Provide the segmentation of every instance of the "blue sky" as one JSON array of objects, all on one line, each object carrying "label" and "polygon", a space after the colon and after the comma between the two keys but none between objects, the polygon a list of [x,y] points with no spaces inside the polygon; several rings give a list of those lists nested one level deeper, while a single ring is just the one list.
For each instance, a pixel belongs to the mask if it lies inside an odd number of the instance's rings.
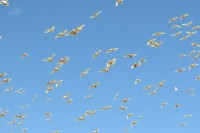
[{"label": "blue sky", "polygon": [[[139,123],[128,131],[141,133],[152,132],[158,133],[179,132],[185,133],[192,132],[200,132],[199,124],[200,116],[200,108],[197,103],[200,93],[199,88],[200,82],[194,80],[199,74],[199,66],[193,69],[182,73],[173,72],[180,67],[187,67],[192,63],[198,63],[200,60],[191,61],[189,57],[178,59],[180,53],[188,53],[196,48],[189,45],[193,42],[199,42],[199,32],[185,41],[180,41],[176,38],[169,36],[178,31],[177,29],[171,30],[172,25],[167,22],[172,18],[188,12],[189,16],[183,20],[173,23],[178,24],[186,23],[190,21],[194,22],[189,28],[185,27],[180,30],[185,31],[190,31],[193,25],[200,25],[199,13],[198,13],[200,1],[196,0],[190,1],[171,0],[165,1],[158,0],[148,1],[125,0],[121,5],[115,8],[115,0],[106,1],[98,0],[89,0],[85,1],[79,0],[38,1],[40,0],[28,1],[17,1],[9,0],[10,6],[6,7],[0,4],[0,35],[2,38],[0,41],[0,72],[4,72],[8,73],[7,78],[13,78],[10,83],[0,85],[0,108],[10,110],[7,116],[0,119],[0,133],[20,132],[24,128],[28,128],[28,133],[49,133],[55,130],[60,130],[64,133],[68,132],[75,133],[91,133],[94,129],[99,128],[101,133],[119,133],[124,132],[123,128],[129,126],[133,119]],[[83,24],[86,26],[77,36],[72,36],[54,39],[54,36],[65,29],[70,30]],[[152,33],[162,31],[166,33],[158,39],[165,42],[158,48],[152,48],[146,45],[148,40],[153,38]],[[148,92],[142,89],[151,83],[155,85],[166,79],[166,84],[153,96],[148,94]],[[46,87],[46,82],[53,79],[59,80],[63,79],[62,85],[48,94],[45,93]],[[70,58],[70,62],[62,67],[60,71],[53,74],[48,73],[56,66],[56,62],[61,58],[66,56]],[[22,126],[8,125],[7,123],[13,120],[13,116],[20,114],[28,114]],[[107,61],[117,57],[117,62],[115,66],[111,68],[110,73],[99,73],[99,70],[105,67]],[[79,117],[87,110],[93,110],[98,109],[96,115],[89,117],[83,122],[78,122],[74,120]],[[26,93],[22,96],[15,93],[4,93],[3,90],[9,87],[13,87],[15,91],[20,88],[26,89]],[[130,69],[131,65],[142,58],[147,59],[147,62],[135,69]],[[71,97],[74,101],[67,105],[61,97],[68,92],[71,92]],[[131,98],[130,102],[124,104],[129,110],[121,111],[118,109],[122,104],[121,102],[123,98]],[[56,53],[55,59],[53,63],[42,62],[43,59],[53,54]],[[53,113],[53,117],[51,121],[44,120],[44,113],[48,111]],[[137,57],[130,59],[122,58],[126,53],[137,53]],[[183,91],[192,87],[194,88],[195,96],[190,96]],[[100,86],[93,90],[86,89],[95,82],[101,82]],[[94,60],[91,59],[94,52],[100,49],[104,51]],[[54,33],[44,34],[44,31],[52,26],[56,27]],[[89,74],[82,78],[78,76],[89,67],[91,68]],[[109,111],[99,111],[99,108],[107,105],[113,106]],[[105,51],[111,48],[119,48],[118,52],[105,54]],[[92,14],[101,10],[101,15],[95,19],[89,18]],[[113,98],[118,91],[120,91],[120,98],[113,103]],[[20,57],[24,52],[29,54],[30,57],[21,60]],[[126,120],[126,115],[133,112],[134,116],[130,120]],[[89,100],[82,98],[93,92],[93,97]],[[136,78],[142,79],[141,83],[137,85],[133,85]],[[183,118],[183,114],[189,114],[191,113],[195,115],[190,118]],[[19,107],[30,103],[30,107],[24,110]],[[168,104],[165,108],[161,109],[161,103],[166,101]],[[182,104],[182,106],[174,111],[174,104]],[[36,94],[40,95],[34,103],[32,98]],[[183,122],[189,123],[184,127],[178,125]],[[137,116],[142,114],[145,116],[141,121]],[[47,104],[46,101],[50,97],[54,100]],[[178,87],[180,91],[174,92],[174,86]]]}]

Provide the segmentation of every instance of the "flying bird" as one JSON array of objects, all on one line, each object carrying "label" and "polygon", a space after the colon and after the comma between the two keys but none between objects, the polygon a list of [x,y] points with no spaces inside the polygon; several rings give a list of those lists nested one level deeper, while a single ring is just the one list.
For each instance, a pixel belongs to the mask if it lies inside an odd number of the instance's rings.
[{"label": "flying bird", "polygon": [[180,30],[181,26],[176,24],[174,25],[172,25],[171,29],[179,28]]},{"label": "flying bird", "polygon": [[97,82],[95,83],[88,87],[90,88],[87,89],[93,89],[99,86],[100,84],[100,82]]},{"label": "flying bird", "polygon": [[184,26],[189,27],[193,22],[194,21],[190,21],[190,22],[182,24]]},{"label": "flying bird", "polygon": [[3,79],[0,83],[0,84],[7,83],[8,83],[13,79],[9,78],[5,78],[7,79]]},{"label": "flying bird", "polygon": [[173,22],[177,20],[179,18],[177,17],[173,17],[175,18],[171,18],[168,23],[168,24]]},{"label": "flying bird", "polygon": [[185,32],[189,35],[187,36],[191,36],[197,33],[199,31],[195,31],[191,32],[187,31]]},{"label": "flying bird", "polygon": [[161,108],[165,107],[168,103],[166,102],[164,102],[161,104]]},{"label": "flying bird", "polygon": [[112,106],[109,105],[105,106],[99,109],[102,110],[107,110],[111,108],[112,108]]},{"label": "flying bird", "polygon": [[192,29],[192,30],[196,30],[200,29],[200,25],[195,25],[197,26],[193,26]]},{"label": "flying bird", "polygon": [[116,101],[114,100],[118,99],[120,91],[119,93],[118,91],[114,97],[113,101]]},{"label": "flying bird", "polygon": [[7,75],[7,73],[0,73],[0,78],[1,78]]},{"label": "flying bird", "polygon": [[62,66],[63,65],[59,65],[55,67],[54,68],[50,73],[51,74],[52,74],[59,71]]},{"label": "flying bird", "polygon": [[43,61],[48,62],[53,62],[53,58],[54,58],[56,54],[55,53],[51,55],[51,56],[44,59],[43,60]]},{"label": "flying bird", "polygon": [[9,6],[8,0],[1,0],[0,3],[1,4],[3,4],[5,6]]},{"label": "flying bird", "polygon": [[132,58],[138,55],[134,53],[131,54],[127,54],[123,57],[126,58]]},{"label": "flying bird", "polygon": [[193,116],[193,114],[187,114],[182,116],[185,118],[188,118]]},{"label": "flying bird", "polygon": [[180,20],[181,20],[189,16],[189,14],[184,14],[180,16]]},{"label": "flying bird", "polygon": [[115,59],[108,60],[107,65],[106,67],[109,68],[112,66],[114,66],[116,64],[117,58],[113,58]]},{"label": "flying bird", "polygon": [[180,54],[179,58],[182,58],[188,56],[187,54]]},{"label": "flying bird", "polygon": [[116,2],[115,6],[117,6],[123,2],[123,0],[116,0]]},{"label": "flying bird", "polygon": [[148,39],[147,45],[151,45],[155,43],[156,39],[150,39],[149,41]]},{"label": "flying bird", "polygon": [[178,32],[177,32],[171,35],[172,36],[177,37],[184,32],[180,31]]},{"label": "flying bird", "polygon": [[150,90],[152,88],[153,84],[151,84],[147,86],[143,89],[146,90]]},{"label": "flying bird", "polygon": [[17,90],[14,92],[20,94],[25,94],[26,90],[23,88],[21,88]]},{"label": "flying bird", "polygon": [[196,80],[200,80],[200,76],[198,76],[194,79]]},{"label": "flying bird", "polygon": [[95,133],[99,133],[99,129],[96,129],[92,132]]},{"label": "flying bird", "polygon": [[124,98],[122,101],[122,103],[126,103],[132,99],[128,98]]},{"label": "flying bird", "polygon": [[52,131],[52,133],[61,133],[61,131],[57,130],[56,131]]},{"label": "flying bird", "polygon": [[139,62],[140,64],[146,62],[147,62],[147,60],[143,58],[139,60]]},{"label": "flying bird", "polygon": [[181,123],[180,126],[182,127],[186,125],[188,123]]},{"label": "flying bird", "polygon": [[136,84],[134,85],[136,85],[142,81],[141,79],[136,79],[134,83]]},{"label": "flying bird", "polygon": [[85,25],[80,25],[80,26],[74,29],[71,30],[73,31],[69,31],[66,35],[67,36],[74,35],[78,35],[79,32],[83,29]]},{"label": "flying bird", "polygon": [[82,116],[80,116],[80,117],[75,120],[77,121],[84,121],[86,116],[84,115]]},{"label": "flying bird", "polygon": [[158,32],[151,34],[154,36],[160,36],[166,33],[164,32]]},{"label": "flying bird", "polygon": [[175,109],[182,106],[181,104],[175,104],[174,106],[174,110]]},{"label": "flying bird", "polygon": [[118,109],[121,110],[127,110],[128,108],[124,106],[122,106]]},{"label": "flying bird", "polygon": [[138,123],[137,121],[132,121],[131,123],[131,127],[132,127]]},{"label": "flying bird", "polygon": [[45,33],[47,33],[54,32],[55,28],[54,26],[50,28],[45,31]]},{"label": "flying bird", "polygon": [[175,86],[174,89],[176,91],[180,90]]},{"label": "flying bird", "polygon": [[120,49],[118,48],[112,48],[110,49],[105,52],[106,54],[109,53],[113,53],[117,51],[118,50]]},{"label": "flying bird", "polygon": [[63,57],[62,59],[61,57],[57,64],[61,65],[65,64],[69,64],[67,63],[71,60],[70,59],[69,57]]},{"label": "flying bird", "polygon": [[64,80],[59,80],[58,82],[57,80],[56,87],[57,87],[61,85],[63,81]]},{"label": "flying bird", "polygon": [[199,65],[200,64],[194,63],[193,63],[189,65],[189,71]]},{"label": "flying bird", "polygon": [[24,52],[21,56],[21,60],[22,59],[26,57],[29,57],[29,54],[25,53]]},{"label": "flying bird", "polygon": [[99,50],[93,54],[92,59],[94,59],[99,56],[99,55],[102,51],[103,50]]},{"label": "flying bird", "polygon": [[47,86],[52,85],[57,82],[55,81],[57,80],[51,80],[46,83]]},{"label": "flying bird", "polygon": [[99,12],[95,12],[92,16],[90,16],[91,19],[96,18],[100,15],[102,11],[97,11]]},{"label": "flying bird", "polygon": [[53,88],[53,87],[50,86],[46,88],[46,92],[47,94],[54,89]]},{"label": "flying bird", "polygon": [[84,96],[84,98],[89,99],[91,98],[93,94],[92,93],[86,96]]},{"label": "flying bird", "polygon": [[63,99],[70,99],[71,94],[69,93],[65,94],[67,95],[62,96]]},{"label": "flying bird", "polygon": [[161,81],[161,82],[157,84],[157,87],[163,87],[166,82],[166,80],[165,80]]},{"label": "flying bird", "polygon": [[80,78],[81,78],[87,74],[88,74],[91,68],[89,68],[87,69],[81,73]]},{"label": "flying bird", "polygon": [[179,40],[182,41],[187,39],[191,36],[187,35],[183,37]]},{"label": "flying bird", "polygon": [[65,30],[57,34],[54,38],[56,39],[64,36],[67,32],[67,30]]},{"label": "flying bird", "polygon": [[134,113],[131,113],[127,114],[127,120],[134,115],[132,114]]},{"label": "flying bird", "polygon": [[13,89],[13,87],[12,87],[5,89],[4,92],[11,92]]},{"label": "flying bird", "polygon": [[142,65],[139,63],[141,62],[137,63],[131,65],[131,69],[136,68]]},{"label": "flying bird", "polygon": [[157,90],[156,90],[149,92],[149,95],[155,95],[157,92]]}]

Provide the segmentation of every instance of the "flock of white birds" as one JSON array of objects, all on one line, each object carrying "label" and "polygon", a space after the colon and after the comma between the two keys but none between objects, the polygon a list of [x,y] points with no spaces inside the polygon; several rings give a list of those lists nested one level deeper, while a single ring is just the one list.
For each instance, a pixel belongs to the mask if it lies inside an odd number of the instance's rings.
[{"label": "flock of white birds", "polygon": [[[186,23],[181,23],[182,20],[189,16],[189,14],[184,14],[179,17],[175,17],[169,20],[168,24],[172,24],[171,29],[177,29],[181,30],[170,35],[177,38],[183,34],[184,35],[178,39],[181,41],[183,41],[196,34],[199,29],[200,29],[200,25],[191,26],[193,23],[193,21],[189,21]],[[165,42],[159,40],[160,36],[166,35],[166,32],[156,32],[152,34],[154,38],[148,39],[147,45],[153,48],[157,48]],[[106,106],[93,110],[88,110],[80,116],[75,119],[77,121],[84,121],[86,117],[90,117],[94,115],[99,111],[109,110],[113,105],[106,105]],[[149,95],[155,95],[159,89],[163,87],[167,81],[163,80],[155,85],[153,83],[146,86],[143,90],[148,91]],[[64,30],[56,35],[55,39],[62,37],[73,35],[77,35],[81,32],[85,25],[81,25],[69,31]],[[51,93],[54,89],[58,87],[62,84],[63,80],[51,80],[46,83],[46,94]],[[67,65],[70,60],[70,57],[62,57],[57,61],[57,65],[50,72],[50,74],[57,72],[65,65]],[[12,125],[14,124],[18,125],[22,125],[26,118],[27,114],[19,114],[14,116],[12,121],[6,123]],[[180,58],[186,57],[190,57],[192,61],[197,60],[200,55],[200,51],[195,49],[188,53],[184,53],[180,54]],[[115,59],[108,60],[104,67],[98,72],[104,73],[108,73],[111,68],[116,64],[118,58],[113,58]],[[190,71],[200,64],[194,63],[189,64],[191,65],[182,68],[178,68],[173,72],[181,73],[187,70]],[[2,90],[6,93],[14,92],[22,95],[26,93],[26,89],[22,88],[14,91],[12,87]],[[9,83],[13,80],[7,76],[7,73],[0,73],[1,80],[0,85],[7,83]],[[144,63],[148,61],[143,58],[137,62],[131,65],[129,68],[134,69],[141,66]],[[64,99],[66,104],[69,104],[73,102],[73,100],[70,93],[68,93],[64,95],[63,94],[62,99]],[[54,57],[57,55],[54,53],[48,57],[44,57],[42,61],[51,63],[55,62]],[[129,102],[132,98],[123,98],[122,101],[123,105],[119,107],[119,110],[128,110],[128,108],[123,104]],[[132,120],[129,125],[122,130],[127,131],[138,123],[138,120]],[[9,113],[9,109],[0,109],[0,118],[6,117]],[[51,120],[53,115],[51,112],[45,112],[44,117],[47,121]],[[95,82],[88,87],[88,89],[93,89],[97,88],[100,84],[100,82]],[[82,78],[90,72],[91,68],[88,68],[80,74],[80,78]],[[195,94],[193,88],[190,88],[184,91],[193,97]],[[112,48],[105,51],[105,54],[116,52],[120,49],[118,48]],[[102,52],[102,50],[98,50],[92,55],[92,59],[97,58]],[[131,53],[124,55],[124,58],[133,58],[138,55],[135,53]],[[44,33],[51,33],[55,32],[55,25],[46,30]],[[90,16],[91,19],[97,18],[103,11],[99,11]],[[5,6],[9,6],[8,0],[1,0],[0,3]],[[21,59],[29,57],[29,53],[21,53]],[[113,102],[119,98],[120,92],[117,92],[113,98]],[[190,45],[196,48],[200,47],[199,43],[194,42]],[[139,84],[143,80],[138,78],[134,82],[135,85]],[[86,99],[89,99],[94,95],[91,93],[83,97]],[[169,103],[165,101],[161,103],[161,108],[163,108]],[[128,113],[126,119],[131,119],[134,113]],[[182,106],[182,104],[178,103],[174,105],[174,109],[178,108]],[[188,118],[194,115],[190,113],[188,114],[184,114],[183,117]],[[117,0],[115,6],[117,6],[123,2],[123,0]],[[189,31],[183,31],[184,27],[191,27],[191,30]],[[35,101],[40,94],[37,94],[33,96],[32,100]],[[28,104],[21,107],[23,109],[29,108],[30,104]],[[29,128],[24,128],[20,131],[23,133],[26,132]],[[95,129],[92,133],[96,133],[100,132],[100,129]],[[60,129],[55,131],[52,131],[52,133],[61,133]],[[174,91],[179,91],[178,86],[174,86]],[[140,120],[143,118],[143,114],[136,117]],[[200,80],[200,76],[196,76],[198,77],[194,77],[194,80]],[[184,126],[188,123],[182,122],[179,126]],[[48,97],[47,102],[54,100]],[[0,40],[4,38],[0,35]]]}]

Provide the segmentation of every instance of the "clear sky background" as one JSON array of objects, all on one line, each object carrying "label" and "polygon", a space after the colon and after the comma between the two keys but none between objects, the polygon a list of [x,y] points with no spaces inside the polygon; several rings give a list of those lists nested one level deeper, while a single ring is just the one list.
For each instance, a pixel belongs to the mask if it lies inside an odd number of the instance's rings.
[{"label": "clear sky background", "polygon": [[[132,120],[138,121],[138,124],[131,128],[128,132],[147,133],[167,133],[171,132],[186,133],[200,133],[200,114],[199,99],[200,92],[199,88],[200,82],[193,80],[200,74],[199,67],[193,69],[182,73],[173,72],[180,67],[187,67],[192,63],[198,63],[200,60],[191,61],[190,56],[179,60],[179,54],[184,53],[188,53],[197,48],[190,46],[191,42],[199,42],[199,32],[185,41],[179,41],[180,37],[176,38],[169,36],[172,34],[179,31],[179,29],[170,30],[172,25],[167,22],[172,18],[188,12],[189,16],[183,20],[175,22],[174,24],[182,24],[193,20],[193,24],[189,28],[185,27],[180,30],[185,31],[191,31],[192,26],[200,24],[199,10],[200,0],[185,1],[179,0],[155,0],[151,1],[145,0],[124,0],[124,3],[115,8],[115,0],[59,0],[55,1],[39,0],[30,1],[20,0],[17,1],[9,0],[10,6],[6,7],[0,4],[0,34],[2,38],[0,41],[0,72],[5,72],[9,74],[5,77],[12,79],[11,83],[0,85],[0,108],[10,110],[7,116],[0,119],[0,133],[11,133],[13,130],[18,133],[24,128],[28,128],[28,133],[49,133],[55,130],[60,130],[64,133],[91,133],[94,129],[99,128],[101,133],[122,133],[124,127],[129,127]],[[85,23],[84,29],[80,32],[78,36],[72,36],[54,39],[54,36],[65,29],[70,30]],[[148,40],[154,38],[152,34],[160,30],[167,33],[157,39],[165,42],[158,48],[152,48],[146,45]],[[156,95],[150,95],[142,89],[151,83],[155,85],[166,79],[166,84],[158,91]],[[53,74],[49,74],[51,70],[55,67],[58,60],[66,56],[71,58],[69,64],[63,66],[59,72]],[[59,80],[63,79],[63,84],[48,94],[45,93],[47,82],[53,79]],[[28,114],[22,126],[12,125],[6,124],[13,120],[13,116],[20,114]],[[117,57],[117,62],[115,66],[111,68],[110,73],[99,73],[99,71],[105,67],[107,61]],[[79,117],[87,110],[93,110],[98,109],[97,114],[89,118],[88,116],[84,122],[74,121]],[[26,89],[26,92],[23,96],[15,93],[4,93],[3,90],[12,86],[14,90],[22,88]],[[131,65],[142,58],[147,59],[147,62],[135,69],[130,69]],[[69,104],[65,104],[65,100],[60,98],[68,92],[71,92],[71,97],[74,101]],[[124,104],[128,109],[124,111],[119,110],[123,98],[132,98],[128,103]],[[56,53],[55,59],[53,63],[43,62],[43,59],[53,54]],[[44,117],[44,112],[53,112],[53,117],[51,121],[46,121]],[[128,53],[137,53],[138,56],[132,59],[127,59],[122,57]],[[100,86],[93,90],[86,89],[95,82],[101,82]],[[183,91],[190,88],[194,88],[195,96],[190,96]],[[44,31],[54,25],[56,28],[54,33],[44,34]],[[92,54],[100,49],[104,51],[94,60],[92,60]],[[105,54],[105,51],[115,47],[120,49],[115,53]],[[82,78],[79,77],[81,73],[91,66],[89,74]],[[92,14],[101,10],[101,15],[95,19],[89,18]],[[113,106],[109,111],[99,111],[100,108],[107,105]],[[118,91],[120,91],[120,98],[113,103],[113,98]],[[29,54],[30,57],[21,60],[20,57],[24,52]],[[134,82],[137,77],[143,80],[140,84],[134,86]],[[82,97],[93,92],[93,97],[89,100]],[[135,115],[128,120],[125,116],[129,113],[133,113]],[[190,118],[183,118],[183,114],[195,114]],[[165,108],[161,109],[161,103],[166,101],[168,104]],[[25,104],[30,104],[29,108],[25,109],[19,108]],[[183,106],[174,110],[174,104],[181,104]],[[33,103],[32,98],[36,94],[40,95]],[[180,128],[179,124],[184,122],[189,123],[185,126]],[[139,120],[136,116],[144,114],[143,119]],[[53,101],[47,104],[46,100],[51,97]],[[174,92],[174,86],[178,87],[180,91]]]}]

